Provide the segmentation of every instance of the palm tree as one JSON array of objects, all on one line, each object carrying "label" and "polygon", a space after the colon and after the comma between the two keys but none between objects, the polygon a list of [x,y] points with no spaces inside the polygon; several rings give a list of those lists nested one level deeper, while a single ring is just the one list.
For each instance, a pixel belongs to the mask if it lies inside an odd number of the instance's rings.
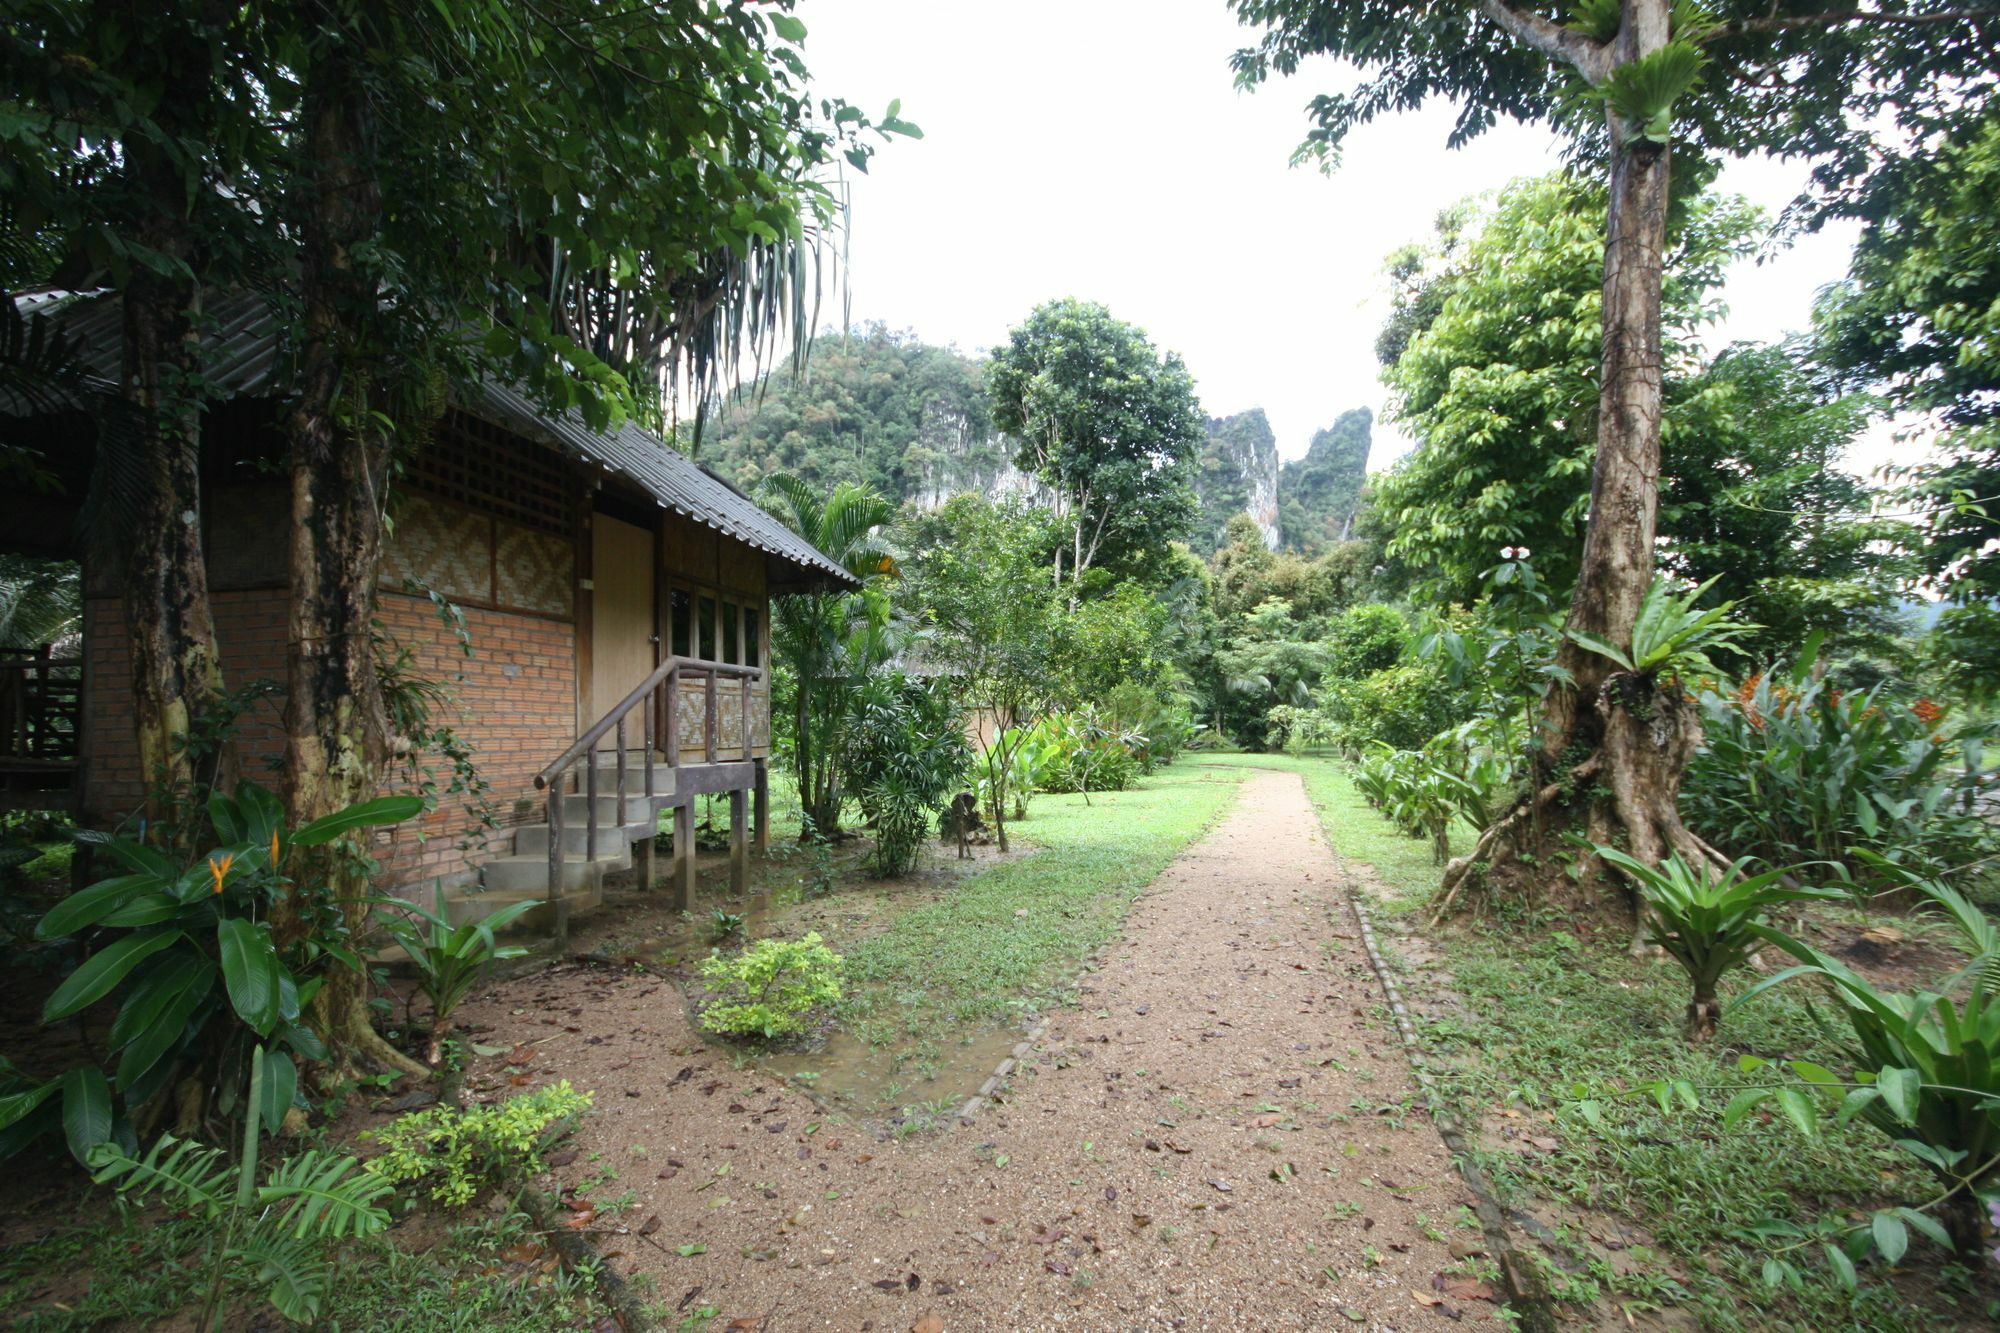
[{"label": "palm tree", "polygon": [[792,758],[802,809],[801,839],[826,839],[836,835],[842,801],[837,764],[840,734],[853,692],[893,652],[893,636],[888,634],[888,600],[879,583],[894,570],[893,556],[878,531],[894,515],[894,506],[870,488],[844,481],[824,495],[796,475],[777,474],[766,482],[780,517],[809,542],[863,582],[860,592],[826,589],[779,598],[772,607],[772,656],[790,670],[794,683],[794,740]]}]

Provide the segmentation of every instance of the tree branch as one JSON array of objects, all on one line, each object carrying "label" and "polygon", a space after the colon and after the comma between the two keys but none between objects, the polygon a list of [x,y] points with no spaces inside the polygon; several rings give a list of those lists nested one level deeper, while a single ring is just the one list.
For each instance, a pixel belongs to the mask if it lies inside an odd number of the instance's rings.
[{"label": "tree branch", "polygon": [[1982,19],[2000,20],[2000,9],[1985,8],[1941,11],[1916,14],[1854,9],[1830,11],[1806,15],[1769,15],[1726,23],[1716,28],[1701,39],[1704,44],[1726,37],[1809,28],[1837,27],[1852,23],[1870,23],[1890,25],[1921,26],[1966,22],[1975,23]]},{"label": "tree branch", "polygon": [[1502,0],[1476,0],[1479,11],[1518,42],[1550,58],[1571,64],[1594,86],[1610,74],[1609,47],[1534,13],[1518,9]]}]

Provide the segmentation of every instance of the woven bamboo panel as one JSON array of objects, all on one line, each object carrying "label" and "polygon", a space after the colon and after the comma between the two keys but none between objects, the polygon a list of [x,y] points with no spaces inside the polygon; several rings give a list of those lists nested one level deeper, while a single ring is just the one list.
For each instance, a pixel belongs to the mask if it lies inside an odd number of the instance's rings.
[{"label": "woven bamboo panel", "polygon": [[491,521],[482,515],[414,493],[406,494],[396,515],[395,534],[385,548],[382,564],[382,583],[398,587],[411,577],[450,597],[485,602],[492,601]]},{"label": "woven bamboo panel", "polygon": [[496,570],[497,579],[496,600],[499,606],[565,616],[571,613],[574,581],[574,547],[567,538],[502,521],[497,523]]}]

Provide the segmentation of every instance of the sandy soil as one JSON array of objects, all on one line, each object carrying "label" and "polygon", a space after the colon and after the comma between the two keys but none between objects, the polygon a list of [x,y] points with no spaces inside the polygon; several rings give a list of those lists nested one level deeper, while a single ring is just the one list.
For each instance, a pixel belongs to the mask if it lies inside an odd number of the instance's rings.
[{"label": "sandy soil", "polygon": [[1479,1232],[1457,1225],[1466,1194],[1421,1108],[1339,890],[1337,869],[1297,775],[1268,772],[1247,777],[1233,812],[1148,889],[1082,989],[1083,1009],[1057,1013],[1001,1098],[973,1123],[922,1136],[886,1140],[702,1041],[688,1025],[678,987],[663,977],[567,964],[493,989],[464,1011],[494,1045],[538,1043],[520,1075],[502,1076],[485,1060],[469,1082],[497,1096],[564,1077],[597,1093],[597,1107],[553,1167],[554,1183],[601,1203],[633,1191],[629,1210],[577,1214],[620,1272],[649,1275],[666,1306],[720,1309],[715,1328],[904,1330],[1217,1328],[1426,1329],[1493,1315],[1489,1291],[1457,1273],[1454,1257],[1478,1252]]}]

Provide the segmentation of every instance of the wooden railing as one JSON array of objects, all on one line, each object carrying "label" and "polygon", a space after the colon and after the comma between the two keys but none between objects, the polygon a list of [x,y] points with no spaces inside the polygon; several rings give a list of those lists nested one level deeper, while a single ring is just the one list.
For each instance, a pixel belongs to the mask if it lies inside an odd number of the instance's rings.
[{"label": "wooden railing", "polygon": [[534,777],[535,788],[548,790],[549,860],[548,897],[556,912],[559,937],[566,929],[562,882],[565,817],[563,802],[571,770],[582,761],[586,817],[584,865],[595,861],[598,838],[599,766],[595,758],[605,737],[613,736],[616,749],[615,780],[615,823],[623,828],[628,800],[629,721],[636,710],[643,747],[643,790],[650,818],[656,796],[655,750],[665,755],[665,767],[671,772],[682,767],[677,701],[683,675],[705,677],[705,707],[701,763],[716,763],[719,737],[720,679],[727,677],[741,679],[741,745],[745,762],[752,757],[755,709],[754,686],[764,675],[763,669],[676,656],[667,659]]},{"label": "wooden railing", "polygon": [[82,666],[80,659],[56,658],[48,647],[23,650],[0,650],[0,759],[61,765],[74,763],[79,757],[79,724],[81,708]]}]

